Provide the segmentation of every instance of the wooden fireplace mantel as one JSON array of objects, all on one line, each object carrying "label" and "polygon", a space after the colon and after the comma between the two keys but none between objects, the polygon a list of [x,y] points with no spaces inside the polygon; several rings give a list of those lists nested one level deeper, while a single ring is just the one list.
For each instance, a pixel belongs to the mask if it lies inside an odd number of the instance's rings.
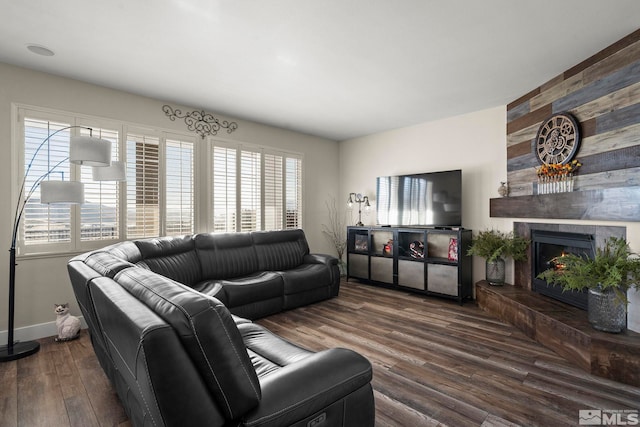
[{"label": "wooden fireplace mantel", "polygon": [[490,199],[490,217],[516,218],[574,219],[585,220],[622,221],[640,221],[640,187],[618,187],[553,194],[517,196]]}]

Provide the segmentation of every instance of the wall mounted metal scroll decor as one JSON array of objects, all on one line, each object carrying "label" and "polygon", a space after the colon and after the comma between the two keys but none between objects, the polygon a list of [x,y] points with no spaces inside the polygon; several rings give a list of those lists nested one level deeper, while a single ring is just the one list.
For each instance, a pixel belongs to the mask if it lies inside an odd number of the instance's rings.
[{"label": "wall mounted metal scroll decor", "polygon": [[197,133],[204,139],[208,135],[217,135],[217,132],[222,128],[226,129],[227,133],[231,133],[238,128],[237,122],[230,122],[225,120],[221,121],[216,118],[211,114],[207,113],[203,110],[183,113],[180,109],[173,109],[170,105],[165,105],[161,108],[171,121],[175,121],[176,118],[183,119],[188,129]]}]

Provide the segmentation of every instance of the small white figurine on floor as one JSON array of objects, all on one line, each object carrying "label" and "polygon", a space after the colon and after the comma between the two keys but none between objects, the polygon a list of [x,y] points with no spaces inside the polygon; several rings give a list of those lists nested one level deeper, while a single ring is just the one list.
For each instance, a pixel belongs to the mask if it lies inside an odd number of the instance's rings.
[{"label": "small white figurine on floor", "polygon": [[63,304],[54,304],[54,311],[57,316],[56,323],[58,335],[55,339],[56,342],[60,342],[69,341],[78,338],[80,334],[81,323],[79,319],[69,313],[69,303]]}]

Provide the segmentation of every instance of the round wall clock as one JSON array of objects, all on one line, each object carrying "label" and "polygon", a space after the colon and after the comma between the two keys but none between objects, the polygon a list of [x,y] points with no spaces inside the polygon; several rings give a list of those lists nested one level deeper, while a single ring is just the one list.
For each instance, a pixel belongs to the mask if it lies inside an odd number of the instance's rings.
[{"label": "round wall clock", "polygon": [[535,148],[538,159],[542,164],[565,164],[571,161],[575,155],[579,147],[580,137],[579,127],[577,122],[569,113],[559,113],[553,115],[544,121],[539,128],[536,137],[535,144]]}]

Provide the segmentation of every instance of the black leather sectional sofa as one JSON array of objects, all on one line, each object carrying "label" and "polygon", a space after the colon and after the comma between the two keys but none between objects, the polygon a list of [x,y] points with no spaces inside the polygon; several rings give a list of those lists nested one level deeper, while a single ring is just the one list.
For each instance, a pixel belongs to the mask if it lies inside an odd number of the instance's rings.
[{"label": "black leather sectional sofa", "polygon": [[374,406],[371,384],[371,365],[365,358],[350,350],[335,348],[315,353],[288,342],[250,320],[338,295],[339,274],[335,258],[325,255],[311,254],[302,230],[222,234],[205,234],[124,242],[72,258],[67,267],[76,297],[89,328],[97,358],[113,384],[133,424],[139,426],[374,426]]}]

